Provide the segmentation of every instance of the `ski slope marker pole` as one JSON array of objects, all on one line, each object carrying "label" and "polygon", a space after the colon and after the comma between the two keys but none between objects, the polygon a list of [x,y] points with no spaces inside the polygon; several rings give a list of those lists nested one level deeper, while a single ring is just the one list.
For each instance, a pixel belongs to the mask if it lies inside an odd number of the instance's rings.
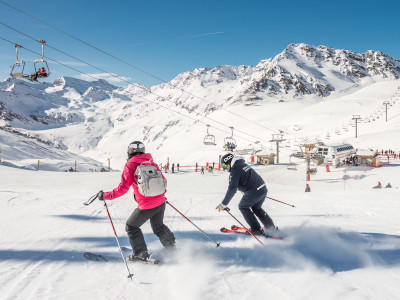
[{"label": "ski slope marker pole", "polygon": [[218,247],[223,248],[219,245],[221,244],[217,242],[213,239],[206,233],[202,230],[189,219],[184,215],[177,209],[168,201],[165,202],[168,204],[183,217],[193,225],[207,237],[210,241],[214,242],[217,246]]},{"label": "ski slope marker pole", "polygon": [[235,217],[230,213],[230,209],[227,207],[223,210],[227,211],[227,213],[239,223],[242,227],[246,229],[248,233],[252,235],[256,240],[264,246],[265,246],[249,229],[245,226]]},{"label": "ski slope marker pole", "polygon": [[108,216],[114,232],[115,236],[119,249],[119,251],[125,264],[128,271],[128,278],[130,278],[133,282],[132,276],[133,278],[133,274],[131,273],[125,258],[122,252],[122,251],[118,238],[116,231],[111,218],[107,205],[105,200],[102,201],[104,201],[104,205],[106,209]]},{"label": "ski slope marker pole", "polygon": [[296,207],[294,205],[286,203],[282,201],[280,201],[270,197],[265,197],[267,198],[277,202],[279,202],[292,207]]}]

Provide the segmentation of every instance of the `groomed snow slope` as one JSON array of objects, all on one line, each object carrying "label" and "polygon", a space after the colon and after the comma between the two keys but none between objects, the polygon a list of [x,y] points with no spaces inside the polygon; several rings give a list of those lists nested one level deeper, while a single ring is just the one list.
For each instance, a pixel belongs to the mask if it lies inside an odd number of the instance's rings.
[{"label": "groomed snow slope", "polygon": [[[219,232],[219,228],[235,224],[234,220],[224,212],[219,213],[214,209],[224,196],[228,180],[227,173],[207,173],[183,172],[166,175],[169,181],[168,200],[201,228],[221,243],[222,248],[218,248],[171,208],[166,209],[165,222],[176,235],[179,258],[178,262],[153,265],[129,264],[134,275],[133,282],[128,279],[125,266],[121,263],[102,263],[86,261],[82,252],[89,251],[118,257],[119,253],[107,215],[102,203],[97,201],[87,207],[82,203],[100,189],[109,190],[118,185],[120,177],[119,172],[103,173],[71,173],[21,170],[0,165],[0,212],[2,220],[0,242],[0,290],[3,299],[253,299],[396,299],[400,297],[400,266],[399,175],[400,160],[393,160],[386,166],[374,169],[364,168],[337,169],[327,174],[322,167],[310,182],[312,193],[304,193],[305,183],[304,166],[299,166],[299,171],[288,171],[285,166],[255,167],[266,181],[271,197],[294,204],[294,208],[269,200],[263,205],[286,237],[284,241],[264,240],[265,248],[250,236],[225,235]],[[109,209],[122,245],[129,246],[123,225],[136,205],[130,191],[124,196],[109,203]],[[147,222],[142,228],[150,250],[158,257],[163,258],[161,246]],[[239,192],[230,204],[232,214],[243,220],[236,206],[240,197]],[[392,189],[370,189],[380,180],[384,186],[391,181]]]}]

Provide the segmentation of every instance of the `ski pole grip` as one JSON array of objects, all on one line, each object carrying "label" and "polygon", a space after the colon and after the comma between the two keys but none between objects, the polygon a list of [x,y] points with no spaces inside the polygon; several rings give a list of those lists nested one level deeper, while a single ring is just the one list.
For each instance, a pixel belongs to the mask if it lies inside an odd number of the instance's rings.
[{"label": "ski pole grip", "polygon": [[87,206],[89,205],[93,202],[98,198],[98,193],[97,193],[91,197],[88,201],[83,204]]}]

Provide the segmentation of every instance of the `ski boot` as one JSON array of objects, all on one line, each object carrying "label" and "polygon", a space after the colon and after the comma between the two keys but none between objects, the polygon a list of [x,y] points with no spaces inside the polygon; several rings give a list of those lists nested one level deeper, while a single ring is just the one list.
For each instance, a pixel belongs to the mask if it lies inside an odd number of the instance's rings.
[{"label": "ski boot", "polygon": [[261,228],[257,230],[250,229],[250,231],[253,235],[257,236],[255,235],[264,235],[264,231],[263,228]]},{"label": "ski boot", "polygon": [[141,261],[146,262],[148,260],[149,256],[147,251],[143,251],[141,252],[135,252],[130,255],[129,255],[128,259],[131,261]]}]

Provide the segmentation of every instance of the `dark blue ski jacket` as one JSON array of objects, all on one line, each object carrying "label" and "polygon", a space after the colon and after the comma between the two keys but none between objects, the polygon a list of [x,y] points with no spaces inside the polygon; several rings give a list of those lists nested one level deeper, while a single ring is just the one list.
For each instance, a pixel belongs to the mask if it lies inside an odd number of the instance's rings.
[{"label": "dark blue ski jacket", "polygon": [[235,194],[237,190],[241,191],[244,194],[239,204],[239,207],[250,207],[262,200],[265,199],[268,190],[264,181],[250,166],[246,164],[243,158],[239,157],[235,157],[232,161],[230,172],[228,189],[224,198],[221,204],[228,205],[231,200]]}]

